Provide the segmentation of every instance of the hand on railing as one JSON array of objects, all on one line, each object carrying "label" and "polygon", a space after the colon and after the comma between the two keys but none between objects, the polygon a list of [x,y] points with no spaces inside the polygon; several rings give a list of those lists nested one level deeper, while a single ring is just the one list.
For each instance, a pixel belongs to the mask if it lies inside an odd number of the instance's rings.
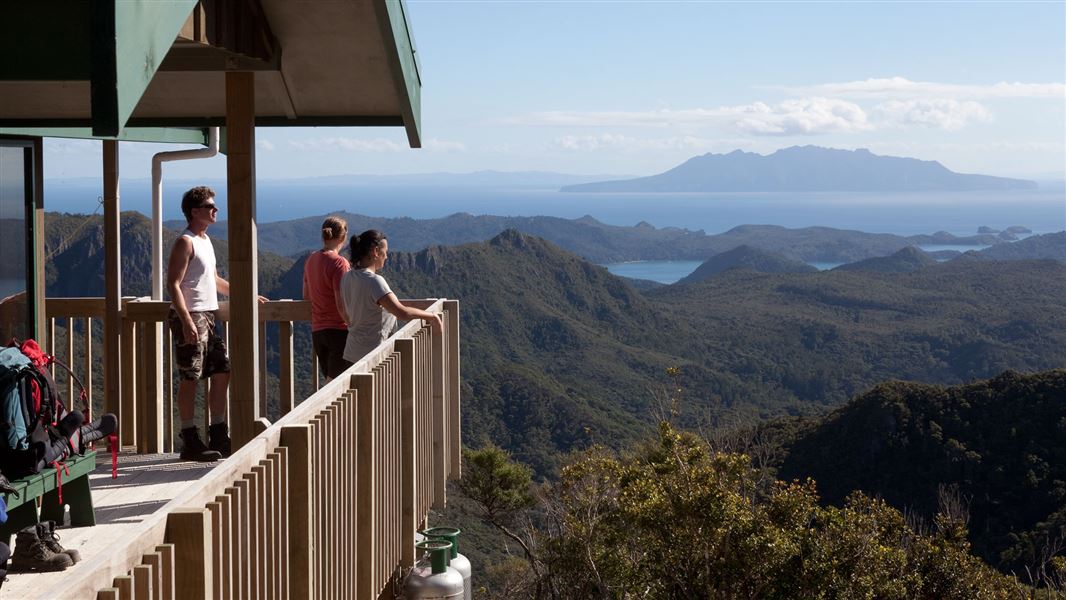
[{"label": "hand on railing", "polygon": [[431,314],[430,316],[422,319],[425,322],[433,329],[435,333],[443,333],[443,325],[441,316],[438,314]]}]

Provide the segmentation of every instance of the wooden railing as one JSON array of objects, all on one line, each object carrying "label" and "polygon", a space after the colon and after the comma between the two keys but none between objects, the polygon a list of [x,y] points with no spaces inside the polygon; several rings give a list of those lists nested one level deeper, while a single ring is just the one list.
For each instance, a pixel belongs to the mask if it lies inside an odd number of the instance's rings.
[{"label": "wooden railing", "polygon": [[79,578],[65,577],[39,597],[154,598],[378,598],[415,559],[414,534],[430,508],[444,506],[446,479],[459,477],[459,325],[457,300],[405,301],[442,315],[445,330],[437,335],[420,322],[410,322],[379,347],[272,424],[261,418],[262,433],[142,523],[138,533],[79,570]]},{"label": "wooden railing", "polygon": [[[165,322],[170,303],[138,298],[123,298],[121,329],[121,379],[118,397],[103,397],[105,375],[100,361],[105,307],[103,298],[47,298],[46,303],[47,330],[42,344],[69,366],[85,385],[94,414],[102,411],[115,413],[119,417],[122,446],[135,446],[139,452],[174,452],[177,432],[175,406],[177,382],[173,337]],[[260,415],[275,419],[291,410],[299,391],[306,395],[320,387],[317,359],[308,342],[304,356],[296,357],[294,349],[295,327],[310,320],[310,305],[304,301],[281,300],[268,302],[260,306]],[[278,352],[278,368],[274,386],[267,374],[267,332],[276,335],[276,343],[268,349]],[[68,398],[76,399],[76,385],[61,369],[53,373]],[[228,339],[228,303],[222,301],[218,314],[224,334]],[[205,428],[211,417],[205,403],[199,402],[205,408],[202,416]],[[202,392],[206,398],[211,383],[204,381]]]}]

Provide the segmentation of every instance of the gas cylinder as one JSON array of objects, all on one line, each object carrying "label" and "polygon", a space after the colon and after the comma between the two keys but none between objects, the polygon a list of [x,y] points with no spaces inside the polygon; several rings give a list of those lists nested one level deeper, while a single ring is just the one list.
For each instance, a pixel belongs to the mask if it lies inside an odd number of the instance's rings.
[{"label": "gas cylinder", "polygon": [[472,570],[470,561],[458,551],[458,540],[461,530],[453,527],[433,527],[420,532],[429,539],[440,539],[448,541],[452,543],[450,562],[450,566],[455,569],[462,575],[464,584],[464,600],[472,600],[472,586],[471,582]]},{"label": "gas cylinder", "polygon": [[405,583],[405,595],[408,600],[457,600],[464,597],[463,577],[458,571],[447,564],[451,552],[452,544],[445,540],[434,539],[416,543],[416,548],[421,552],[429,552],[429,561],[420,560],[407,576]]}]

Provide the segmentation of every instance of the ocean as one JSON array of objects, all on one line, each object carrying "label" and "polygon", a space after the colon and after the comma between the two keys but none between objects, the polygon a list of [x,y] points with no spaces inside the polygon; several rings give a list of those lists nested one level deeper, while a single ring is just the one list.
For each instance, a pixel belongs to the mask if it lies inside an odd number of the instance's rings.
[{"label": "ocean", "polygon": [[[257,185],[257,217],[261,223],[343,211],[383,217],[439,218],[459,212],[507,216],[551,216],[577,218],[588,215],[608,224],[629,226],[645,221],[657,227],[682,227],[716,234],[742,224],[773,224],[791,228],[818,226],[905,235],[946,231],[959,235],[973,235],[981,225],[1001,229],[1013,225],[1024,225],[1041,234],[1066,229],[1066,189],[991,192],[885,193],[848,193],[642,194],[561,193],[554,189],[427,186],[357,186],[292,184],[281,180],[265,180]],[[89,214],[97,210],[100,189],[77,179],[75,183],[45,182],[46,210]],[[122,209],[150,214],[150,185],[145,179],[121,184]],[[180,219],[180,196],[190,182],[176,182],[164,185],[164,219]],[[215,187],[220,192],[221,220],[226,218],[224,188]]]},{"label": "ocean", "polygon": [[[691,273],[703,263],[699,261],[678,260],[680,261],[635,261],[602,265],[612,274],[628,278],[648,280],[664,284],[670,284],[675,283]],[[983,245],[919,245],[920,249],[928,252],[944,250],[952,250],[960,252],[985,249],[989,246]],[[809,262],[809,264],[820,270],[830,270],[844,263],[832,262]]]}]

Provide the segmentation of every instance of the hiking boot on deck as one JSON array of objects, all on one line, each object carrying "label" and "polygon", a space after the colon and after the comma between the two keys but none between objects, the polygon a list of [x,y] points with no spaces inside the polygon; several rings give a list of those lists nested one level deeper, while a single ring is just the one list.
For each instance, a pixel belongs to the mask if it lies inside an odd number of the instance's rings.
[{"label": "hiking boot on deck", "polygon": [[13,572],[48,571],[59,571],[64,570],[73,564],[71,557],[63,553],[58,554],[49,549],[45,543],[38,537],[37,526],[30,526],[18,531],[16,538],[15,549],[10,561],[9,571]]},{"label": "hiking boot on deck", "polygon": [[59,544],[60,537],[55,531],[56,525],[55,521],[45,521],[38,524],[36,527],[38,537],[51,552],[58,554],[64,554],[70,557],[71,561],[75,564],[79,562],[81,558],[79,551],[75,549],[65,549]]},{"label": "hiking boot on deck", "polygon": [[215,450],[209,449],[200,438],[196,426],[182,430],[180,436],[183,442],[183,447],[180,454],[180,459],[185,460],[203,462],[213,462],[221,459],[221,453]]},{"label": "hiking boot on deck", "polygon": [[228,425],[224,422],[219,424],[210,425],[208,432],[209,436],[209,448],[220,453],[223,458],[228,458],[231,454],[231,441],[228,432]]}]

